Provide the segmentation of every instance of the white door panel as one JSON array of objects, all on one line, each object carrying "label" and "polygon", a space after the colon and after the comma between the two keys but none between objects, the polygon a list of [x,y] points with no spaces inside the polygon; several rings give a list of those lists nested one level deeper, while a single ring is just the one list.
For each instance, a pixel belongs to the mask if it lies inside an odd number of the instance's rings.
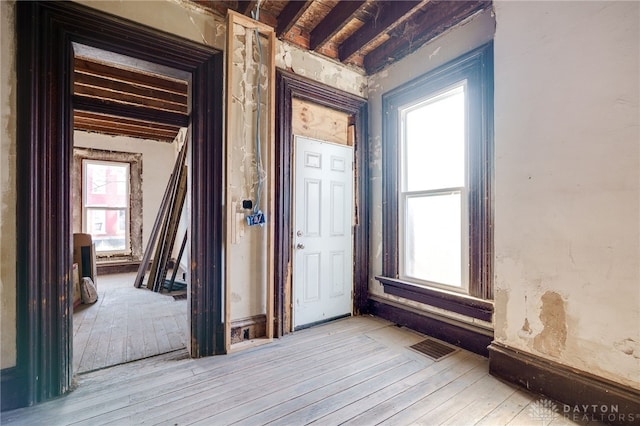
[{"label": "white door panel", "polygon": [[352,224],[353,210],[353,148],[296,136],[295,140],[294,219],[293,299],[294,303],[293,320],[295,328],[341,316],[352,314],[353,258]]}]

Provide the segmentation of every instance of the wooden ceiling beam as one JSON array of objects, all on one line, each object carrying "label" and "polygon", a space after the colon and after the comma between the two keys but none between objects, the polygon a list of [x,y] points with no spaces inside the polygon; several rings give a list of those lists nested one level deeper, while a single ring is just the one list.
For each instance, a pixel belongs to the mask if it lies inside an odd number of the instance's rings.
[{"label": "wooden ceiling beam", "polygon": [[296,23],[302,15],[312,4],[314,0],[307,0],[303,1],[289,1],[277,18],[276,37],[280,38],[288,32]]},{"label": "wooden ceiling beam", "polygon": [[170,142],[174,140],[177,134],[179,129],[173,132],[171,132],[155,129],[141,129],[134,127],[125,126],[117,122],[112,122],[107,120],[103,121],[96,121],[79,118],[80,119],[75,119],[74,129],[82,131],[96,132],[104,134],[115,135],[120,135],[138,138],[162,141]]},{"label": "wooden ceiling beam", "polygon": [[392,30],[402,23],[417,10],[426,4],[429,0],[395,1],[384,0],[376,2],[378,9],[375,17],[364,25],[358,30],[343,42],[339,49],[339,57],[340,61],[345,61],[374,41],[380,36]]},{"label": "wooden ceiling beam", "polygon": [[74,62],[75,71],[85,74],[92,74],[106,78],[155,88],[178,94],[187,95],[188,83],[185,81],[167,78],[155,74],[145,73],[123,68],[118,68],[97,62],[77,57]]},{"label": "wooden ceiling beam", "polygon": [[79,96],[105,100],[121,104],[133,105],[140,106],[155,110],[179,113],[184,114],[188,113],[186,104],[174,103],[166,100],[146,97],[128,93],[116,92],[100,87],[89,86],[74,84],[74,95]]},{"label": "wooden ceiling beam", "polygon": [[94,122],[107,122],[118,123],[119,126],[124,126],[132,128],[136,128],[142,130],[144,129],[152,131],[169,132],[177,132],[180,128],[180,126],[158,123],[136,119],[132,119],[118,116],[75,110],[74,113],[74,120],[82,120],[87,123]]},{"label": "wooden ceiling beam", "polygon": [[354,16],[366,3],[366,1],[354,1],[342,1],[336,4],[334,8],[323,19],[310,33],[310,50],[317,50],[329,41],[341,28],[352,20]]},{"label": "wooden ceiling beam", "polygon": [[189,115],[181,113],[150,108],[145,106],[125,104],[116,102],[109,100],[93,98],[85,96],[73,95],[73,108],[76,110],[111,115],[119,116],[127,118],[183,127],[189,126]]},{"label": "wooden ceiling beam", "polygon": [[370,75],[380,70],[389,64],[411,53],[430,40],[441,34],[449,28],[456,25],[474,14],[492,5],[491,0],[477,1],[469,1],[452,0],[448,1],[439,1],[430,3],[421,11],[414,14],[410,19],[406,21],[402,32],[398,31],[398,34],[392,35],[390,39],[365,56],[364,62],[365,70]]},{"label": "wooden ceiling beam", "polygon": [[143,86],[139,84],[124,82],[107,78],[102,76],[81,73],[77,71],[74,75],[74,85],[93,87],[101,87],[110,90],[115,94],[120,93],[126,93],[138,96],[162,100],[180,105],[184,105],[185,111],[188,103],[187,93],[182,94],[178,94],[174,92],[159,90],[154,87]]}]

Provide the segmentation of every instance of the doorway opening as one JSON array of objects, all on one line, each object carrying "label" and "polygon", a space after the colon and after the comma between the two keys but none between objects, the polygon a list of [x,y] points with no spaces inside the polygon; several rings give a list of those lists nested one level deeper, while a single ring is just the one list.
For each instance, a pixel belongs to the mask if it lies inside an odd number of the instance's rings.
[{"label": "doorway opening", "polygon": [[[175,235],[166,236],[171,249],[166,262],[160,263],[163,284],[169,272],[175,272],[174,278],[154,291],[147,290],[148,278],[144,278],[151,265],[142,254],[156,248],[156,239],[152,237],[155,221],[161,211],[165,190],[169,183],[182,146],[188,144],[186,128],[166,117],[167,112],[188,122],[190,74],[183,71],[73,42],[73,73],[74,119],[72,177],[72,228],[74,244],[73,275],[73,372],[79,374],[170,352],[181,352],[184,356],[189,341],[188,318],[190,311],[187,301],[190,249],[181,243],[187,239],[190,226],[188,199],[174,205],[176,212]],[[149,115],[144,119],[115,113],[107,114],[100,110],[104,104],[144,110]],[[79,288],[87,283],[90,279],[98,296],[97,302],[89,303],[82,296],[87,294]],[[86,268],[80,255],[82,241],[89,241],[92,267]],[[143,283],[134,286],[137,276],[136,271],[141,271]]]},{"label": "doorway opening", "polygon": [[[189,352],[192,358],[225,353],[222,280],[222,127],[223,59],[220,51],[70,2],[19,2],[16,7],[18,92],[17,123],[17,285],[17,364],[14,375],[2,383],[3,406],[17,407],[34,404],[66,393],[71,387],[73,374],[72,343],[72,222],[71,183],[74,111],[82,106],[83,100],[73,94],[74,43],[173,68],[190,75],[191,88],[189,122],[169,112],[163,114],[182,127],[190,126],[192,135],[188,156],[191,170],[187,193],[190,198],[190,288],[187,302],[191,308],[189,318]],[[94,106],[102,114],[152,119],[144,109],[97,101]],[[13,399],[5,405],[4,394],[11,394]]]}]

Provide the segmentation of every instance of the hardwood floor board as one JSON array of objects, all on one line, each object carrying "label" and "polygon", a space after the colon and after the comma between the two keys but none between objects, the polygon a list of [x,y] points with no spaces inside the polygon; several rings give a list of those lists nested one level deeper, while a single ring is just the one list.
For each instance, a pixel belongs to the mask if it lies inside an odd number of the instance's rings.
[{"label": "hardwood floor board", "polygon": [[[171,409],[172,416],[167,418],[163,413],[154,413],[154,417],[141,422],[151,424],[177,421],[181,424],[195,421],[203,417],[233,409],[247,401],[253,401],[271,393],[280,387],[287,386],[291,387],[310,379],[321,382],[326,375],[336,368],[336,363],[343,363],[350,366],[354,362],[353,357],[343,355],[337,357],[332,354],[321,360],[307,359],[298,363],[293,362],[275,369],[270,368],[260,376],[247,375],[243,376],[229,376],[227,386],[220,389],[219,393],[207,393],[189,397],[186,405],[180,405]],[[381,348],[377,347],[374,341],[369,346],[356,354],[359,358],[380,352]]]},{"label": "hardwood floor board", "polygon": [[412,360],[400,360],[390,369],[384,372],[372,371],[372,374],[360,383],[354,384],[345,389],[332,385],[326,388],[332,393],[303,408],[275,420],[273,424],[307,424],[317,419],[345,406],[362,397],[365,397],[382,389],[390,384],[402,379],[408,375],[413,374],[421,368],[419,364]]},{"label": "hardwood floor board", "polygon": [[459,365],[461,360],[468,358],[469,353],[463,352],[458,357],[451,356],[439,362],[430,361],[430,364],[415,374],[410,376],[387,387],[383,390],[374,394],[360,399],[313,422],[314,425],[324,425],[329,426],[344,423],[367,411],[375,408],[395,397],[402,398],[402,393],[415,391],[416,386],[427,382],[434,383],[438,383],[438,377],[443,375],[447,370],[456,365]]},{"label": "hardwood floor board", "polygon": [[[421,336],[384,321],[362,316],[297,332],[268,344],[227,355],[196,359],[184,359],[185,350],[99,370],[76,376],[77,389],[63,397],[31,407],[1,413],[3,425],[130,425],[151,424],[176,425],[194,424],[217,425],[235,424],[252,426],[267,424],[300,425],[312,422],[324,425],[342,424],[387,425],[427,424],[540,425],[541,421],[531,416],[530,408],[538,399],[489,375],[487,359],[462,350],[438,362],[434,362],[406,347]],[[553,418],[552,425],[580,424],[562,418]]]},{"label": "hardwood floor board", "polygon": [[[216,392],[209,392],[205,394],[201,394],[199,389],[193,390],[190,386],[203,382],[205,387],[214,382],[217,389],[224,387],[220,392],[224,399],[233,395],[236,387],[240,394],[255,381],[272,384],[271,376],[280,377],[286,376],[283,372],[278,370],[274,363],[268,370],[258,365],[246,374],[239,375],[237,370],[226,368],[217,368],[216,371],[209,370],[198,373],[190,368],[186,374],[163,374],[163,380],[151,379],[145,389],[137,385],[133,388],[126,386],[127,391],[136,390],[135,394],[130,394],[127,400],[129,404],[144,403],[161,397],[167,393],[179,393],[182,399],[186,399],[196,393],[188,402],[199,401],[198,393],[205,398],[220,398]],[[90,399],[96,402],[90,409],[93,418],[108,412],[107,408],[112,401],[122,402],[117,388],[112,386],[99,393],[94,393]],[[282,370],[291,369],[291,375],[295,375],[297,370],[304,371],[314,365],[322,366],[322,356],[329,359],[334,356],[331,350],[321,356],[311,359],[302,360],[298,363],[286,363],[281,366]],[[369,341],[369,347],[375,347],[377,342]],[[337,347],[336,352],[340,355],[341,349]],[[170,407],[171,411],[175,411],[176,407]],[[119,410],[120,405],[116,404]]]},{"label": "hardwood floor board", "polygon": [[[447,421],[457,415],[464,416],[467,407],[476,399],[482,397],[486,392],[493,393],[492,388],[496,383],[494,378],[488,375],[484,375],[478,380],[471,384],[454,397],[450,398],[431,410],[424,413],[424,406],[422,416],[412,422],[413,424],[420,425],[447,424]],[[465,423],[473,424],[473,422],[465,420]],[[502,398],[501,402],[506,398]]]},{"label": "hardwood floor board", "polygon": [[533,395],[517,389],[513,394],[508,397],[505,401],[478,421],[477,425],[482,426],[505,425],[515,418],[518,414],[528,406],[534,397]]},{"label": "hardwood floor board", "polygon": [[497,383],[494,378],[488,376],[491,380],[487,381],[487,388],[474,390],[476,394],[463,401],[464,408],[444,422],[443,425],[455,426],[463,423],[476,424],[489,413],[499,407],[510,397],[516,392],[516,389],[499,381]]},{"label": "hardwood floor board", "polygon": [[[421,380],[420,376],[407,379],[408,388],[377,405],[360,413],[356,416],[349,419],[346,423],[357,425],[368,425],[378,423],[400,415],[403,410],[409,409],[415,404],[432,397],[434,393],[477,369],[479,370],[473,375],[474,379],[482,374],[484,363],[481,358],[466,351],[462,351],[440,362],[452,362],[451,366],[442,370],[436,375],[427,380]],[[390,424],[400,424],[400,422],[390,421]]]},{"label": "hardwood floor board", "polygon": [[[478,363],[474,367],[461,374],[447,377],[441,382],[429,387],[429,383],[425,384],[426,392],[415,395],[411,392],[404,392],[400,398],[394,398],[392,405],[393,409],[386,410],[377,409],[357,417],[346,423],[352,425],[367,425],[371,424],[396,425],[402,425],[411,424],[421,417],[424,413],[429,412],[464,391],[473,383],[488,375],[488,367],[483,363]],[[376,418],[371,416],[377,414]]]},{"label": "hardwood floor board", "polygon": [[[264,418],[258,421],[249,417],[260,414],[264,417],[264,412],[284,404],[294,395],[298,397],[305,395],[331,385],[340,380],[361,380],[357,378],[372,374],[366,370],[394,368],[395,360],[390,360],[388,354],[379,350],[367,356],[361,356],[343,361],[337,360],[321,369],[317,369],[312,374],[296,375],[295,380],[281,380],[261,389],[257,392],[241,393],[240,398],[235,404],[213,409],[201,410],[198,420],[205,420],[213,423],[222,422],[226,424],[239,423],[261,424],[265,423]],[[179,418],[180,422],[192,420]],[[276,413],[275,417],[280,417]]]}]

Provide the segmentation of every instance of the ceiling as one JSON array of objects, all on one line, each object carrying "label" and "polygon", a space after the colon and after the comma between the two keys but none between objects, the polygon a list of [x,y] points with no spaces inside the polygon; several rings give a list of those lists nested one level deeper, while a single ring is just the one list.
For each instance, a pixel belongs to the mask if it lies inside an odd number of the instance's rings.
[{"label": "ceiling", "polygon": [[[294,0],[261,0],[259,10],[259,20],[275,29],[276,37],[305,49],[310,50],[348,65],[363,68],[369,75],[400,59],[434,38],[478,12],[492,6],[491,0],[475,1],[451,0],[413,0],[409,1],[393,0]],[[250,17],[256,6],[256,1],[191,0],[199,5],[225,17],[228,8]]]},{"label": "ceiling", "polygon": [[[491,6],[491,0],[475,1],[414,0],[410,1],[358,0],[261,0],[258,20],[273,27],[278,38],[349,66],[361,69],[370,75],[416,50],[422,45],[473,15]],[[74,128],[80,130],[171,142],[180,128],[188,125],[188,75],[176,70],[74,43]],[[190,0],[215,13],[225,17],[229,9],[248,16],[256,9],[257,1]]]}]

